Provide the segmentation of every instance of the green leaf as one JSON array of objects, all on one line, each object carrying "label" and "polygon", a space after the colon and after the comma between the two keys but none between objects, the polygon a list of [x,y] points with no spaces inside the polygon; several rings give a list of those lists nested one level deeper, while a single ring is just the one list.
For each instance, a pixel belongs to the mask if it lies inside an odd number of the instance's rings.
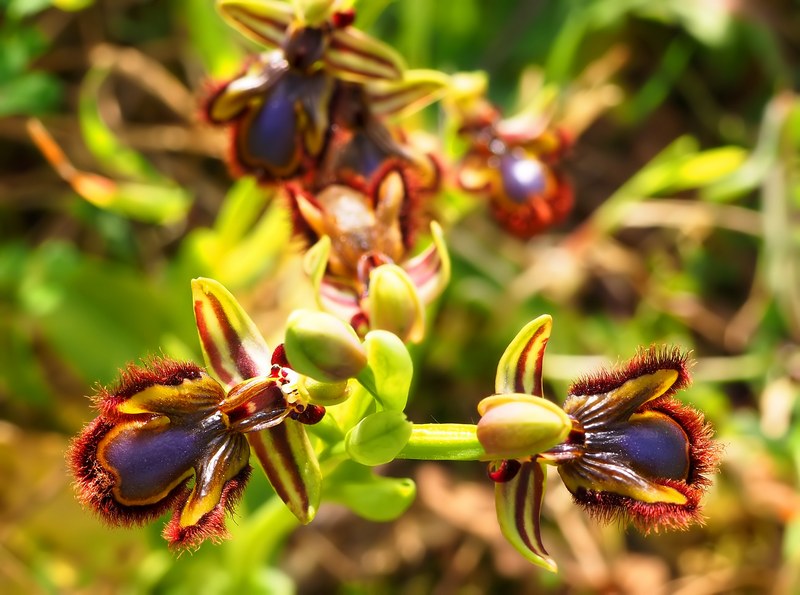
[{"label": "green leaf", "polygon": [[100,208],[117,213],[126,217],[153,224],[171,224],[183,219],[192,203],[192,195],[186,190],[179,186],[126,182],[112,183],[109,193],[80,193],[85,199]]},{"label": "green leaf", "polygon": [[115,134],[107,125],[103,119],[99,107],[99,99],[101,95],[101,87],[110,74],[110,68],[93,67],[85,76],[81,85],[78,115],[84,142],[97,160],[109,171],[124,177],[139,181],[164,182],[165,178],[144,156],[121,143]]},{"label": "green leaf", "polygon": [[411,436],[412,426],[402,411],[380,411],[366,417],[348,432],[345,441],[345,449],[352,459],[361,464],[369,466],[375,466],[388,463],[393,460],[404,447]]},{"label": "green leaf", "polygon": [[364,345],[367,356],[367,365],[357,377],[360,383],[370,391],[384,410],[404,411],[406,404],[413,374],[413,364],[407,349],[401,340],[395,335],[387,331],[376,330],[368,333],[365,338]]},{"label": "green leaf", "polygon": [[41,72],[30,72],[19,75],[0,85],[0,117],[12,115],[35,115],[50,111],[55,108],[61,98],[62,92],[62,85],[56,78]]},{"label": "green leaf", "polygon": [[324,488],[325,500],[339,503],[346,506],[361,517],[374,522],[382,522],[394,520],[405,512],[412,503],[416,495],[416,486],[410,478],[393,478],[374,475],[371,469],[347,460],[337,468],[335,472],[326,478]]}]

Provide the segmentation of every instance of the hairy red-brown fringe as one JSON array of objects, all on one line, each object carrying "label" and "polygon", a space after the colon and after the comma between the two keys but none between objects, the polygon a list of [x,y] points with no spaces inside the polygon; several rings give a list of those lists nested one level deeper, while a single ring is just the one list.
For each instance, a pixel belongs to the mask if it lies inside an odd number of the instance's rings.
[{"label": "hairy red-brown fringe", "polygon": [[678,347],[660,346],[652,345],[647,348],[640,348],[632,359],[613,367],[601,369],[581,377],[572,384],[568,391],[568,395],[593,395],[606,393],[618,388],[629,380],[654,373],[660,370],[671,369],[679,373],[675,383],[661,397],[667,397],[690,385],[689,362],[690,353]]},{"label": "hairy red-brown fringe", "polygon": [[[153,356],[143,360],[142,365],[131,363],[119,371],[119,378],[115,384],[110,387],[99,386],[92,398],[95,406],[103,416],[113,420],[119,418],[117,411],[118,406],[128,398],[152,386],[158,385],[167,386],[178,386],[185,380],[198,380],[204,373],[204,369],[191,361],[180,361],[158,356]],[[126,419],[133,419],[131,415],[126,415]]]},{"label": "hairy red-brown fringe", "polygon": [[188,490],[182,501],[176,505],[174,514],[162,531],[162,535],[169,543],[170,548],[178,550],[196,550],[204,540],[209,539],[214,543],[218,543],[229,537],[225,524],[225,515],[234,513],[236,505],[241,498],[252,470],[251,465],[246,465],[237,475],[226,482],[223,488],[219,503],[210,511],[202,516],[196,524],[186,527],[180,527],[180,519],[181,511],[189,496]]}]

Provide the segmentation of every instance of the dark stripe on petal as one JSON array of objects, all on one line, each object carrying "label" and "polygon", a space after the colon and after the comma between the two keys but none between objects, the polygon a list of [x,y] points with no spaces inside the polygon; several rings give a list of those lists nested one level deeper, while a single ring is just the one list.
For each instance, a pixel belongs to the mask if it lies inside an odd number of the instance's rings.
[{"label": "dark stripe on petal", "polygon": [[228,356],[235,364],[237,370],[243,379],[247,379],[259,375],[258,366],[252,359],[242,343],[239,335],[231,325],[222,304],[214,294],[208,293],[206,296],[210,303],[224,336],[229,351]]},{"label": "dark stripe on petal", "polygon": [[310,522],[316,513],[319,504],[321,475],[316,458],[306,435],[304,426],[296,421],[288,419],[282,424],[258,433],[248,434],[252,452],[258,457],[274,489],[296,517],[304,524]]},{"label": "dark stripe on petal", "polygon": [[[543,326],[536,330],[536,331],[523,348],[519,357],[516,369],[515,380],[515,392],[529,394],[537,396],[543,396],[542,375],[542,367],[544,351],[548,338],[542,339],[543,334],[550,330]],[[526,385],[526,380],[531,378],[530,387],[530,393]],[[529,362],[530,356],[533,356],[533,360]]]},{"label": "dark stripe on petal", "polygon": [[248,438],[252,449],[261,463],[275,491],[285,503],[296,500],[299,494],[301,505],[307,505],[308,501],[303,496],[303,492],[296,466],[292,460],[285,423],[256,434],[250,434]]},{"label": "dark stripe on petal", "polygon": [[203,309],[204,303],[200,300],[195,300],[194,305],[195,318],[199,337],[202,343],[209,364],[215,375],[225,384],[233,382],[234,378],[226,369],[223,363],[221,354],[209,330],[207,322],[204,315]]}]

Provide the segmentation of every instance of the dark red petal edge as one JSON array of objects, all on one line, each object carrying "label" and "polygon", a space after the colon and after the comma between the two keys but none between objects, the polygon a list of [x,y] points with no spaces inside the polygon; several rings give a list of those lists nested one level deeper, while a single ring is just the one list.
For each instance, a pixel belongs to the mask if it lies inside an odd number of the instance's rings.
[{"label": "dark red petal edge", "polygon": [[189,495],[188,491],[176,507],[173,516],[162,532],[162,536],[168,541],[171,548],[182,550],[186,549],[195,550],[207,539],[211,539],[213,543],[218,543],[227,538],[228,534],[225,524],[225,513],[233,513],[235,508],[241,497],[252,470],[251,466],[247,465],[234,477],[226,482],[219,502],[212,510],[201,517],[197,524],[187,527],[181,527],[179,522],[181,511]]},{"label": "dark red petal edge", "polygon": [[92,509],[108,524],[119,526],[141,525],[151,521],[163,514],[167,510],[174,507],[176,502],[187,499],[189,492],[185,486],[186,481],[175,487],[167,496],[157,503],[140,506],[128,506],[117,502],[112,491],[115,483],[115,476],[101,465],[97,457],[97,448],[99,443],[115,424],[107,418],[100,416],[91,422],[72,442],[66,453],[67,463],[75,479],[75,488],[78,499],[83,505]]}]

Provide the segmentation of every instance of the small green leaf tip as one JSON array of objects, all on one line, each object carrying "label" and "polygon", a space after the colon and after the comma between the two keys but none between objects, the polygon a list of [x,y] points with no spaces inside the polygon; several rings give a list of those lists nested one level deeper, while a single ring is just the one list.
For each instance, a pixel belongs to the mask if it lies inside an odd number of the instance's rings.
[{"label": "small green leaf tip", "polygon": [[325,313],[307,310],[296,310],[288,317],[285,339],[285,352],[293,370],[322,382],[340,382],[356,376],[363,370],[367,363],[366,352],[354,330],[347,324],[334,316]]},{"label": "small green leaf tip", "polygon": [[364,345],[367,355],[367,365],[358,376],[358,380],[377,400],[381,408],[388,410],[404,411],[406,404],[413,374],[413,363],[407,349],[402,340],[392,333],[384,330],[374,330],[366,334]]},{"label": "small green leaf tip", "polygon": [[385,464],[393,460],[406,445],[412,433],[412,426],[402,411],[381,411],[368,416],[348,432],[345,442],[347,452],[353,460],[363,465],[372,466]]},{"label": "small green leaf tip", "polygon": [[491,458],[507,459],[527,458],[549,449],[564,441],[569,434],[572,427],[570,418],[560,407],[545,399],[517,393],[489,396],[479,403],[478,410],[481,415],[477,428],[478,440]]}]

